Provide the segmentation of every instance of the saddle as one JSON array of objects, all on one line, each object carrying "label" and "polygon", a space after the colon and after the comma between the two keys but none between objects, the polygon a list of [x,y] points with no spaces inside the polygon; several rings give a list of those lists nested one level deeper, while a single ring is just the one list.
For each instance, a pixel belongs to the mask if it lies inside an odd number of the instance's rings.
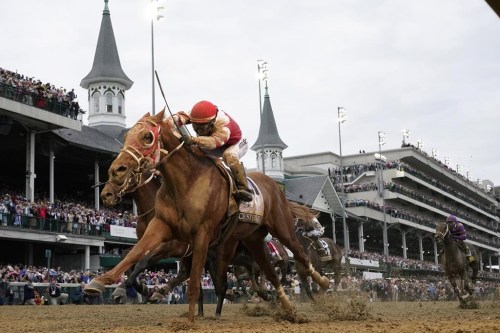
[{"label": "saddle", "polygon": [[233,195],[237,190],[235,183],[234,177],[227,166],[223,162],[222,160],[211,155],[207,155],[217,167],[228,181],[229,185],[228,207],[226,214],[226,221],[221,225],[219,234],[216,238],[210,245],[210,247],[214,247],[224,243],[224,242],[230,234],[237,222],[245,222],[260,225],[262,221],[264,210],[264,203],[262,193],[253,180],[247,177],[248,186],[254,193],[252,201],[248,202],[241,201],[239,205]]}]

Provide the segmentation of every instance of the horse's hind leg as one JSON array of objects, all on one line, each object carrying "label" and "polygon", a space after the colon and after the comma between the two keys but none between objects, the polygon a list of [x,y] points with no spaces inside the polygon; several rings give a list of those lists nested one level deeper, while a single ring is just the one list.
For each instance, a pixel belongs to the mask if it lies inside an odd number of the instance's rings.
[{"label": "horse's hind leg", "polygon": [[324,290],[328,289],[329,285],[329,280],[326,276],[321,276],[314,268],[309,259],[304,249],[300,244],[295,235],[293,229],[292,218],[290,221],[283,223],[287,225],[282,226],[287,229],[276,230],[274,235],[279,239],[281,243],[287,247],[294,255],[295,260],[304,266],[308,275],[310,275],[314,282],[315,282]]},{"label": "horse's hind leg", "polygon": [[263,270],[267,278],[271,283],[274,287],[277,293],[277,297],[285,310],[290,310],[293,308],[291,303],[281,284],[274,268],[269,262],[266,255],[265,248],[265,244],[263,239],[247,239],[249,238],[243,240],[244,245],[250,250],[254,259],[262,270]]}]

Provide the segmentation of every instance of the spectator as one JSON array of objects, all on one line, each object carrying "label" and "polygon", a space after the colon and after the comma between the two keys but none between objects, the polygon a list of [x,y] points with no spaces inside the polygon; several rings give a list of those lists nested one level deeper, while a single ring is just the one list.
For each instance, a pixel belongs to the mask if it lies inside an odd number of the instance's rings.
[{"label": "spectator", "polygon": [[85,282],[81,282],[79,287],[75,289],[75,290],[71,298],[73,304],[89,304],[89,302],[84,292],[85,286],[86,285]]},{"label": "spectator", "polygon": [[60,285],[56,282],[56,279],[52,279],[50,284],[48,288],[48,292],[50,297],[50,304],[53,305],[64,305],[66,302],[69,296],[67,293],[63,293],[62,294]]},{"label": "spectator", "polygon": [[10,287],[10,284],[7,278],[8,272],[4,271],[2,274],[0,282],[0,306],[3,305],[12,305],[13,303],[13,293]]},{"label": "spectator", "polygon": [[35,293],[33,285],[31,281],[28,281],[24,286],[24,291],[23,304],[26,305],[36,305],[35,298]]}]

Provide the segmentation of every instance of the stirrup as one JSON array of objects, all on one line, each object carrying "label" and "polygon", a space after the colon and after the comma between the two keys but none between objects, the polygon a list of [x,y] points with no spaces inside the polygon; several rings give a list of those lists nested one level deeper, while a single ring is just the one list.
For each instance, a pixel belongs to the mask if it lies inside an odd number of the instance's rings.
[{"label": "stirrup", "polygon": [[475,261],[476,260],[474,256],[470,255],[472,256],[468,256],[467,258],[469,263],[471,263]]}]

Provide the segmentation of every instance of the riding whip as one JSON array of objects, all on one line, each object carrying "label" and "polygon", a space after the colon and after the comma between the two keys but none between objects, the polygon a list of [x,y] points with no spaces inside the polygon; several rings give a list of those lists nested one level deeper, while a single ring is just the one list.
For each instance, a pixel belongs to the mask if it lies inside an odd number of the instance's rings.
[{"label": "riding whip", "polygon": [[[172,118],[172,122],[173,122],[176,128],[181,135],[183,135],[183,131],[181,131],[181,129],[178,125],[174,118],[174,116],[171,111],[170,109],[164,93],[159,77],[157,72],[155,69],[155,74],[160,90],[165,102],[166,107]],[[184,128],[188,135],[190,135],[188,130],[186,129],[188,128]]]}]

